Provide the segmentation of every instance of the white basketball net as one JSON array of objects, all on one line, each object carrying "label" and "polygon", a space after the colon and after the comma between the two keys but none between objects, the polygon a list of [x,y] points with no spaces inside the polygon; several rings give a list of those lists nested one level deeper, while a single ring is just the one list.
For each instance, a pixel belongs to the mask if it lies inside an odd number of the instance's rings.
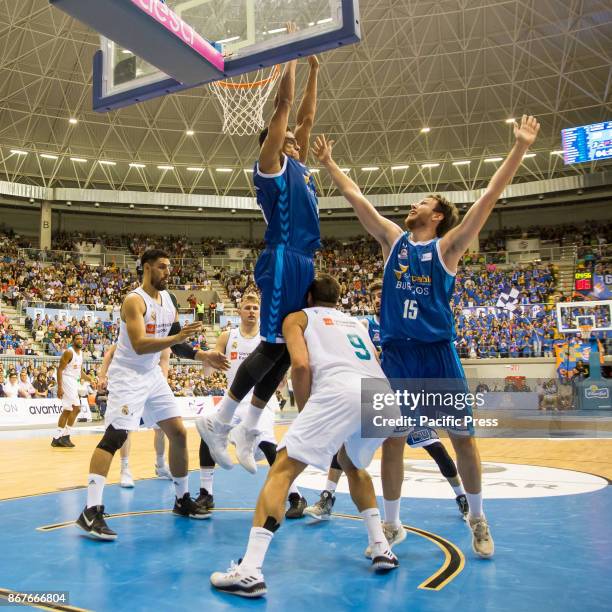
[{"label": "white basketball net", "polygon": [[218,81],[210,83],[210,88],[222,106],[224,120],[222,131],[227,134],[234,135],[252,135],[261,131],[265,126],[263,115],[263,108],[271,93],[280,75],[280,66],[275,66],[270,69],[261,69],[253,73],[241,75],[230,80]]}]

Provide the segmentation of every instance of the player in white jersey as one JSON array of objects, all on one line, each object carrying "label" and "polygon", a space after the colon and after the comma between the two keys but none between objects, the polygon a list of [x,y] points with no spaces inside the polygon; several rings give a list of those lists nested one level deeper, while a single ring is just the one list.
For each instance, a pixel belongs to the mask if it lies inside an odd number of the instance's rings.
[{"label": "player in white jersey", "polygon": [[71,448],[75,446],[70,437],[71,429],[75,422],[80,411],[80,399],[78,393],[79,379],[92,380],[82,370],[83,355],[82,351],[83,341],[83,334],[77,333],[72,336],[72,345],[64,351],[59,363],[57,373],[58,388],[57,393],[59,398],[62,402],[62,412],[58,421],[58,427],[51,443],[51,447],[58,447]]},{"label": "player in white jersey", "polygon": [[228,369],[227,359],[215,351],[202,351],[194,349],[185,341],[200,331],[202,323],[190,323],[181,329],[174,297],[165,290],[170,271],[169,257],[163,250],[151,249],[142,255],[143,277],[142,285],[127,295],[121,307],[120,330],[113,361],[109,369],[109,395],[105,417],[106,431],[91,458],[86,507],[77,520],[77,525],[92,537],[103,540],[114,540],[118,535],[106,525],[102,500],[104,486],[114,454],[126,441],[129,432],[139,428],[141,417],[147,427],[157,423],[169,440],[169,461],[176,493],[176,499],[173,511],[176,515],[198,519],[209,518],[210,512],[196,503],[190,496],[188,490],[188,457],[185,430],[178,405],[159,365],[161,352],[169,347],[176,356],[198,360],[213,368]]},{"label": "player in white jersey", "polygon": [[[391,570],[399,564],[384,535],[371,479],[366,469],[383,439],[361,437],[361,383],[364,378],[380,381],[384,376],[376,357],[376,351],[367,332],[359,321],[335,309],[340,291],[339,283],[330,276],[323,275],[312,283],[308,296],[309,307],[286,317],[283,324],[283,334],[291,357],[292,377],[299,414],[280,443],[276,461],[271,467],[258,500],[247,549],[240,565],[233,565],[227,573],[216,572],[211,575],[211,584],[219,590],[245,597],[263,596],[267,590],[261,569],[269,544],[284,515],[284,501],[290,485],[309,464],[324,469],[328,467],[332,457],[340,446],[339,461],[348,478],[350,493],[364,520],[372,553],[372,566],[377,570]],[[400,413],[394,406],[388,416],[397,418]]]},{"label": "player in white jersey", "polygon": [[[156,425],[154,425],[154,448],[156,456],[155,471],[157,478],[172,480],[172,476],[165,460],[165,433]],[[134,480],[129,467],[129,457],[131,449],[131,435],[128,431],[128,437],[120,450],[121,465],[120,472],[120,486],[124,488],[134,488]],[[106,388],[108,380],[108,371],[116,350],[116,345],[113,345],[105,352],[103,361],[98,378],[98,388]],[[162,351],[160,359],[160,367],[165,378],[167,379],[170,365],[170,357],[171,351],[169,348]]]},{"label": "player in white jersey", "polygon": [[[256,349],[260,341],[260,298],[255,292],[243,295],[239,310],[240,320],[239,327],[220,333],[214,350],[226,355],[231,365],[226,373],[229,388],[232,384],[237,371],[246,358]],[[271,466],[276,458],[277,443],[274,433],[274,423],[278,402],[274,394],[264,409],[258,422],[259,434],[256,441],[255,459],[260,460],[265,458]],[[209,509],[214,508],[213,487],[214,471],[216,463],[206,442],[202,438],[199,451],[201,484],[199,496],[196,501]],[[289,507],[285,518],[301,518],[307,503],[293,483],[289,491]],[[251,391],[238,405],[230,423],[232,429],[241,423],[250,409],[253,392]],[[205,412],[203,416],[213,416],[217,411],[219,406],[215,407]],[[202,427],[203,418],[196,422],[198,429]],[[230,442],[234,441],[230,432]]]}]

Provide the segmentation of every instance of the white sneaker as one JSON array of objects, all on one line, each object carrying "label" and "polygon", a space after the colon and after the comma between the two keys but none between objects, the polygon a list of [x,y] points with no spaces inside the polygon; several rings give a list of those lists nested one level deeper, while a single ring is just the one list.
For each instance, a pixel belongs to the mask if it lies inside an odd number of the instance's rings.
[{"label": "white sneaker", "polygon": [[371,553],[372,561],[372,568],[376,571],[388,571],[396,568],[399,566],[399,562],[396,556],[386,542],[381,542],[373,545]]},{"label": "white sneaker", "polygon": [[[402,525],[396,526],[383,522],[383,531],[389,545],[389,548],[391,548],[395,545],[403,541],[406,537],[406,532]],[[372,551],[370,546],[368,546],[364,553],[367,558],[372,558]]]},{"label": "white sneaker", "polygon": [[120,486],[124,488],[134,488],[135,484],[131,473],[129,469],[130,468],[126,468],[121,470],[120,477]]},{"label": "white sneaker", "polygon": [[219,422],[214,416],[208,415],[204,415],[196,420],[196,425],[199,435],[209,448],[211,454],[216,463],[221,467],[228,470],[234,467],[233,461],[227,450],[228,442],[228,435],[231,429],[230,425]]},{"label": "white sneaker", "polygon": [[266,594],[267,590],[263,575],[260,571],[254,570],[250,570],[232,562],[227,572],[214,572],[210,577],[211,584],[217,589],[224,592],[244,597],[251,598],[261,597]]},{"label": "white sneaker", "polygon": [[172,475],[167,464],[162,465],[164,466],[155,466],[155,473],[157,478],[163,479],[172,480]]},{"label": "white sneaker", "polygon": [[239,463],[249,472],[253,474],[257,472],[257,466],[254,454],[258,438],[262,432],[255,429],[248,430],[242,422],[232,430],[231,435],[232,441],[236,447],[236,453]]}]

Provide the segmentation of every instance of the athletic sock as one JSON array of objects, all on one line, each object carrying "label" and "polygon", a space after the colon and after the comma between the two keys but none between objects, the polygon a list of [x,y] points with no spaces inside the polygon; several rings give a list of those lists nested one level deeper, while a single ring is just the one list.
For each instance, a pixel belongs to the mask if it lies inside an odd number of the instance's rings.
[{"label": "athletic sock", "polygon": [[463,486],[461,482],[457,485],[453,485],[449,480],[449,483],[453,489],[455,494],[455,496],[465,495],[465,491]]},{"label": "athletic sock", "polygon": [[54,439],[58,439],[63,436],[64,428],[60,428],[58,427],[54,436]]},{"label": "athletic sock", "polygon": [[326,490],[333,494],[335,492],[337,485],[337,483],[333,481],[329,480],[328,479],[326,483],[325,490]]},{"label": "athletic sock", "polygon": [[262,414],[262,409],[250,404],[244,419],[243,420],[244,425],[247,430],[252,430],[256,429],[260,418]]},{"label": "athletic sock", "polygon": [[126,459],[121,459],[121,471],[123,471],[129,469],[129,458],[124,458]]},{"label": "athletic sock", "polygon": [[105,477],[97,474],[90,473],[88,477],[87,502],[87,508],[102,505],[103,492],[106,479]]},{"label": "athletic sock", "polygon": [[290,494],[295,493],[302,497],[302,496],[299,489],[295,483],[295,481],[291,483],[288,493],[288,495],[292,495]]},{"label": "athletic sock", "polygon": [[383,531],[380,514],[378,508],[368,508],[360,513],[366,526],[368,534],[368,538],[370,545],[387,542]]},{"label": "athletic sock", "polygon": [[468,518],[478,518],[483,516],[483,501],[482,492],[475,494],[465,492],[468,501],[469,509]]},{"label": "athletic sock", "polygon": [[222,423],[226,424],[230,423],[238,406],[240,402],[231,398],[228,393],[226,393],[219,404],[219,408],[217,414],[217,420]]},{"label": "athletic sock", "polygon": [[397,527],[401,525],[401,522],[399,517],[400,509],[401,497],[396,500],[391,500],[383,499],[384,507],[385,523]]},{"label": "athletic sock", "polygon": [[200,468],[200,487],[206,490],[211,496],[213,493],[213,486],[214,472],[214,468]]},{"label": "athletic sock", "polygon": [[178,499],[182,499],[182,498],[188,491],[188,476],[183,477],[173,477],[173,481],[175,486],[176,496]]},{"label": "athletic sock", "polygon": [[161,455],[156,455],[156,467],[160,468],[165,467],[165,455],[163,454]]},{"label": "athletic sock", "polygon": [[244,568],[255,569],[261,572],[264,560],[269,546],[274,534],[270,531],[262,527],[251,527],[247,549],[241,564]]}]

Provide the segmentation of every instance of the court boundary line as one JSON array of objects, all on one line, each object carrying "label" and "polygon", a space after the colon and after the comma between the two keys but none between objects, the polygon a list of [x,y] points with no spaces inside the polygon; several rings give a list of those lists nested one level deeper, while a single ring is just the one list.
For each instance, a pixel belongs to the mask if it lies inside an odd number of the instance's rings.
[{"label": "court boundary line", "polygon": [[[434,533],[407,525],[402,525],[402,529],[428,540],[436,545],[444,554],[444,562],[440,568],[418,585],[418,589],[425,590],[438,591],[442,589],[462,572],[465,566],[465,557],[462,551],[453,543]],[[154,509],[113,514],[109,514],[105,518],[110,519],[159,514],[170,514],[173,510],[165,509]],[[36,528],[36,531],[49,532],[77,525],[75,521],[66,522],[44,525]],[[214,508],[211,512],[254,512],[255,508]],[[362,521],[362,517],[343,513],[333,513],[333,516],[343,519]]]}]

